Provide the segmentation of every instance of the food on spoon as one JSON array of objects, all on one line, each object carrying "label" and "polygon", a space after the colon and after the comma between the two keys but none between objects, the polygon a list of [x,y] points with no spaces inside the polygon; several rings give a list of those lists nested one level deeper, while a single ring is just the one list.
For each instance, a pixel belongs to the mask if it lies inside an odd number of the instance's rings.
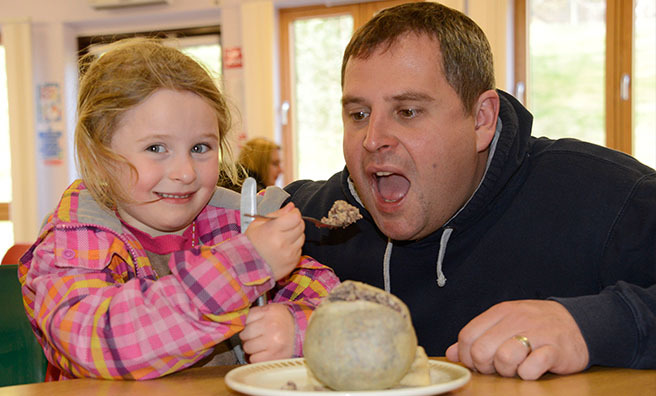
[{"label": "food on spoon", "polygon": [[362,218],[362,216],[359,212],[358,208],[350,204],[343,200],[336,200],[330,210],[327,216],[322,218],[321,222],[335,226],[344,228]]},{"label": "food on spoon", "polygon": [[346,281],[334,289],[317,308],[312,315],[308,325],[304,346],[304,354],[310,378],[314,377],[323,385],[338,391],[365,390],[378,390],[401,386],[418,386],[430,384],[428,360],[422,348],[417,345],[417,340],[407,306],[395,296],[382,290],[363,283],[352,281]]}]

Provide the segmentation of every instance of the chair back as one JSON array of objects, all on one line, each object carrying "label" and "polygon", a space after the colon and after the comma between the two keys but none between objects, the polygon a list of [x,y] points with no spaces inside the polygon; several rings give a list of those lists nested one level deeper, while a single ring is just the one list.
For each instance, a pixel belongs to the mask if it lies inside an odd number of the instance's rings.
[{"label": "chair back", "polygon": [[18,265],[4,264],[0,266],[0,386],[16,385],[30,383],[43,382],[45,378],[47,362],[42,349],[32,330],[24,309],[18,276]]},{"label": "chair back", "polygon": [[1,260],[0,264],[4,265],[5,264],[17,264],[20,258],[31,246],[31,244],[23,243],[17,243],[10,247],[5,253]]}]

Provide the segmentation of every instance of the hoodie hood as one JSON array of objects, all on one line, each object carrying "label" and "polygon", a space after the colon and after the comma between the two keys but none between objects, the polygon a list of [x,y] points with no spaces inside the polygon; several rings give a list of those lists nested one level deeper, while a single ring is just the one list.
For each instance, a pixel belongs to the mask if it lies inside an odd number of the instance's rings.
[{"label": "hoodie hood", "polygon": [[[500,102],[500,107],[498,119],[502,126],[494,152],[490,153],[491,157],[488,161],[488,166],[485,174],[479,186],[467,203],[458,211],[456,215],[447,222],[446,226],[453,228],[457,231],[466,229],[477,221],[480,216],[484,215],[487,209],[502,193],[511,184],[517,181],[515,177],[521,169],[521,165],[527,159],[530,142],[530,133],[533,117],[514,97],[502,91],[498,90]],[[521,135],[519,131],[524,131]]]}]

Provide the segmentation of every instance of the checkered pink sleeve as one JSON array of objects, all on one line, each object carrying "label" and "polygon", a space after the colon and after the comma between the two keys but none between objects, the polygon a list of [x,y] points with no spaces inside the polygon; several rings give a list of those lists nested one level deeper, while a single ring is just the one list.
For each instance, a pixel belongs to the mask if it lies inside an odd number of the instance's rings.
[{"label": "checkered pink sleeve", "polygon": [[20,267],[20,274],[27,313],[49,359],[66,372],[66,376],[135,379],[154,378],[188,367],[209,353],[214,345],[241,330],[250,304],[259,295],[275,286],[269,268],[242,234],[218,244],[172,254],[170,265],[172,273],[157,280],[150,266],[131,262],[128,245],[112,233],[81,228],[57,229],[47,234],[34,251],[32,260]]},{"label": "checkered pink sleeve", "polygon": [[308,256],[303,256],[297,267],[290,276],[279,282],[277,291],[271,301],[286,304],[293,314],[296,322],[295,349],[295,356],[302,356],[302,346],[309,318],[311,314],[323,297],[327,296],[332,289],[340,283],[333,270],[319,263],[315,260]]}]

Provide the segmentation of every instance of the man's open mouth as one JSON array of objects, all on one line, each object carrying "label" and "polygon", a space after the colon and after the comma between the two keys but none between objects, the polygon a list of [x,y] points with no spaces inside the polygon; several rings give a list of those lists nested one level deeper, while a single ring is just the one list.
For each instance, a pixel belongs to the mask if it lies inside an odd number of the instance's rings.
[{"label": "man's open mouth", "polygon": [[410,183],[408,179],[400,174],[382,171],[378,171],[373,175],[375,180],[378,193],[384,202],[390,203],[394,203],[402,200],[409,191]]}]

